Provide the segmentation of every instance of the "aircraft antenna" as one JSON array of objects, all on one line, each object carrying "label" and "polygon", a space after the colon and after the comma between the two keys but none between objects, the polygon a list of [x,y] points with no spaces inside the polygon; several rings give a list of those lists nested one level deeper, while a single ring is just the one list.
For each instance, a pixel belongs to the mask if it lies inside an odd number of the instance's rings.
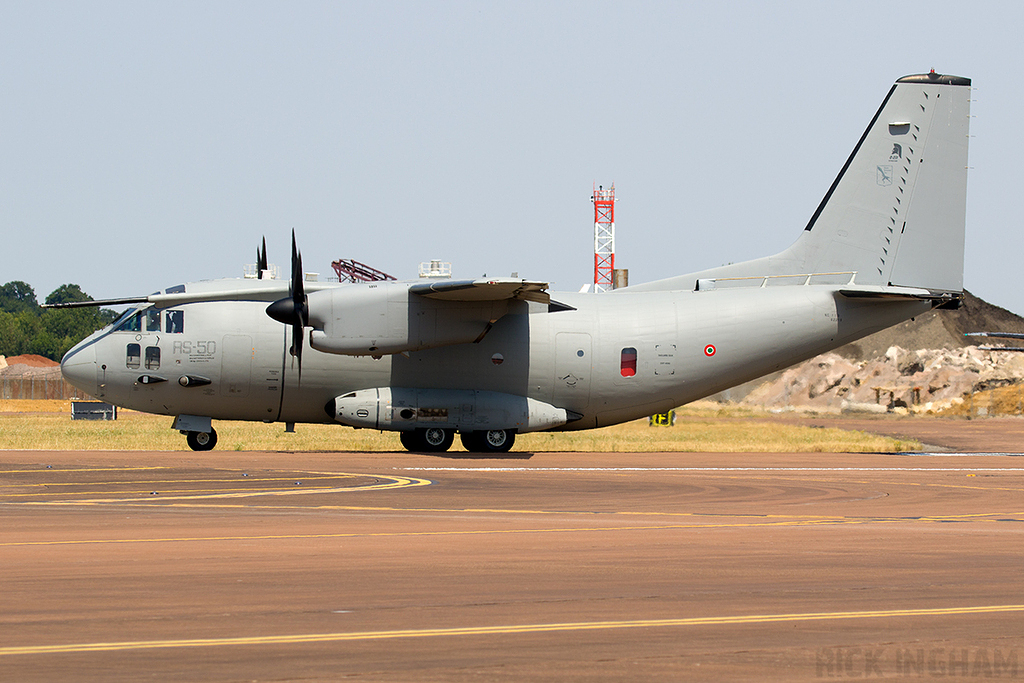
[{"label": "aircraft antenna", "polygon": [[614,285],[615,226],[614,217],[615,192],[614,183],[606,190],[601,186],[596,187],[591,198],[594,208],[594,292],[602,292],[612,289]]}]

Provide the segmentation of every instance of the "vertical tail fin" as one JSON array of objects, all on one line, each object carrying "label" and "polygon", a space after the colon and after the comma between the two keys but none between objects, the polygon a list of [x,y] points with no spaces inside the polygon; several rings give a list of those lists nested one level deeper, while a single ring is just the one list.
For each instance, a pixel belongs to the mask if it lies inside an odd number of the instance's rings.
[{"label": "vertical tail fin", "polygon": [[702,278],[736,278],[819,273],[855,273],[856,284],[923,288],[938,294],[962,291],[970,86],[970,79],[933,73],[902,77],[894,84],[798,240],[788,249],[776,255],[637,286],[630,289],[691,289]]},{"label": "vertical tail fin", "polygon": [[970,79],[932,74],[902,77],[894,85],[847,162],[809,222],[801,239],[782,255],[807,264],[808,272],[855,271],[857,284],[909,286],[940,292],[954,292],[962,290],[970,85]]}]

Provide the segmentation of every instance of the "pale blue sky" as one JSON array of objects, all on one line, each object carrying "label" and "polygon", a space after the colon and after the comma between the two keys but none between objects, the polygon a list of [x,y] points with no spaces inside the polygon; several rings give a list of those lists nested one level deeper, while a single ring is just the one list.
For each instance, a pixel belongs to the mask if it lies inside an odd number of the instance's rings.
[{"label": "pale blue sky", "polygon": [[0,281],[26,280],[41,299],[61,283],[76,282],[96,298],[139,295],[186,281],[239,275],[266,234],[271,260],[287,271],[290,230],[295,227],[307,270],[330,274],[334,258],[355,258],[401,277],[413,277],[420,260],[451,260],[456,277],[511,274],[551,281],[555,289],[576,290],[593,277],[592,184],[617,184],[617,261],[636,283],[777,252],[796,239],[895,78],[930,70],[970,77],[974,83],[965,286],[991,302],[1024,314],[1024,290],[1020,283],[1024,134],[1020,61],[1024,10],[1019,3],[888,2],[686,3],[652,2],[333,2],[81,2],[0,2]]}]

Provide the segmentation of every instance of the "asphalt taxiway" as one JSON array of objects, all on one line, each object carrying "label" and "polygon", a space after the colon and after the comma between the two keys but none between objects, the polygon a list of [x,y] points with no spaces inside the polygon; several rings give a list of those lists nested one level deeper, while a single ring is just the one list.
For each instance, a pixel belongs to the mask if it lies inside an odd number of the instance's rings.
[{"label": "asphalt taxiway", "polygon": [[375,681],[810,680],[840,677],[1024,677],[1024,458],[1003,454],[866,455],[862,454],[516,454],[500,459],[357,453],[149,453],[0,451],[0,681],[347,680]]}]

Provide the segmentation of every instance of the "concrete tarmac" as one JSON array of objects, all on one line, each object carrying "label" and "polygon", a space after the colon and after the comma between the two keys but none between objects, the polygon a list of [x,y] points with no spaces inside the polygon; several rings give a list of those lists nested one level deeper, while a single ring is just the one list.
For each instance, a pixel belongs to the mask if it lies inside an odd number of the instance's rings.
[{"label": "concrete tarmac", "polygon": [[4,451],[0,453],[0,681],[349,681],[454,681],[819,680],[823,678],[1024,678],[1024,458],[1007,455],[723,454],[514,454],[505,458],[438,457],[403,453],[166,453]]}]

